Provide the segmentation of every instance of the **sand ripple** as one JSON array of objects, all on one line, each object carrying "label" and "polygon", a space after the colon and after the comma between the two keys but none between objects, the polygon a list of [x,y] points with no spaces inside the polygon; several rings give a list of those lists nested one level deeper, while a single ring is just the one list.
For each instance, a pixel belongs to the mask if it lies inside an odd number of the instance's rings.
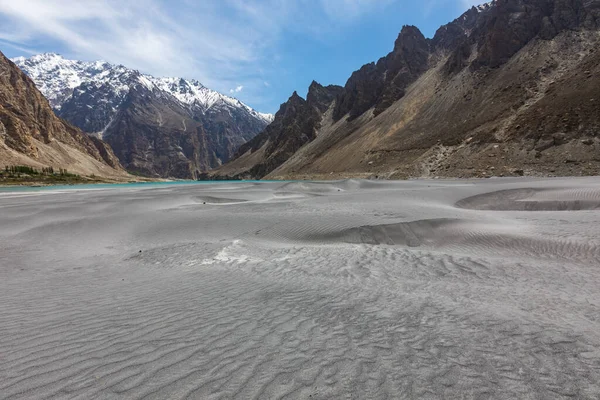
[{"label": "sand ripple", "polygon": [[233,184],[163,187],[159,190],[104,190],[0,198],[0,399],[276,399],[391,399],[446,398],[519,399],[600,398],[600,215],[592,206],[598,197],[597,178],[582,180],[447,182],[371,182],[351,180],[328,183],[296,183]]}]

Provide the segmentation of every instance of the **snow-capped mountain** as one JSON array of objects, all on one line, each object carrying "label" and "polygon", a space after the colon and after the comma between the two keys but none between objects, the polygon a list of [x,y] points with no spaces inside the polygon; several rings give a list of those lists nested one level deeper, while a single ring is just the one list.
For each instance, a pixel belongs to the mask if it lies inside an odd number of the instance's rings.
[{"label": "snow-capped mountain", "polygon": [[71,94],[73,89],[85,82],[89,82],[102,73],[113,68],[110,64],[101,61],[91,62],[85,62],[65,59],[59,55],[51,53],[47,53],[34,56],[30,58],[20,57],[13,58],[12,61],[32,79],[38,88],[49,101],[51,106],[55,109],[60,109],[61,105]]},{"label": "snow-capped mountain", "polygon": [[193,107],[204,112],[214,106],[221,106],[245,109],[253,116],[267,123],[273,122],[273,114],[260,113],[238,100],[208,88],[196,80],[173,77],[156,77],[145,75],[121,65],[115,65],[102,61],[94,61],[90,62],[66,59],[59,54],[51,53],[44,53],[27,58],[23,57],[16,57],[11,60],[31,77],[54,109],[59,110],[72,94],[74,89],[83,84],[92,84],[96,87],[107,85],[111,86],[118,98],[123,98],[132,84],[142,84],[153,90],[162,90],[172,95],[183,104]]},{"label": "snow-capped mountain", "polygon": [[149,80],[159,88],[171,94],[184,104],[196,107],[205,112],[215,106],[223,106],[244,109],[257,118],[269,123],[273,121],[274,115],[265,113],[258,112],[237,99],[222,94],[206,87],[196,80],[188,80],[181,78],[156,78],[146,75]]},{"label": "snow-capped mountain", "polygon": [[68,60],[57,54],[47,53],[27,58],[19,57],[12,60],[31,78],[46,97],[58,115],[84,131],[104,139],[113,147],[122,164],[132,171],[158,176],[193,177],[228,160],[239,146],[252,138],[266,127],[273,119],[273,115],[260,113],[236,99],[207,88],[197,81],[180,78],[157,78],[123,66],[100,61],[91,62]]}]

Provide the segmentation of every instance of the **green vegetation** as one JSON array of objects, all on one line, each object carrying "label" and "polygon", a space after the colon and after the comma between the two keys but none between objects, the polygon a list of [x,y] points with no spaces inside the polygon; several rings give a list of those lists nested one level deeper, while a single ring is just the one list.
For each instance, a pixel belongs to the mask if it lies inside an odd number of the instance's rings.
[{"label": "green vegetation", "polygon": [[76,174],[70,173],[67,169],[59,168],[57,172],[53,167],[44,167],[39,169],[29,166],[17,165],[7,166],[2,171],[0,168],[0,185],[5,184],[9,185],[18,184],[63,184],[91,182],[96,180],[96,176],[88,177],[82,177]]},{"label": "green vegetation", "polygon": [[154,178],[145,173],[135,170],[131,169],[127,169],[127,172],[131,175],[142,178],[154,179]]}]

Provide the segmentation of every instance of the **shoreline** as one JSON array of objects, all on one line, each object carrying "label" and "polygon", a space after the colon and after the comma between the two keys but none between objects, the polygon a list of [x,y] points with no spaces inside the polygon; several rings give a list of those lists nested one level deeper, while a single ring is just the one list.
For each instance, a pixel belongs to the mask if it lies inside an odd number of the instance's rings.
[{"label": "shoreline", "polygon": [[41,181],[21,182],[0,182],[0,189],[13,188],[39,188],[63,186],[109,185],[116,185],[164,183],[187,183],[191,184],[198,183],[224,183],[259,182],[263,183],[274,182],[321,182],[325,183],[339,181],[353,180],[383,182],[437,181],[471,181],[475,180],[480,181],[516,179],[528,178],[533,179],[587,178],[594,177],[597,175],[590,176],[584,175],[560,176],[537,176],[533,175],[525,176],[498,176],[476,177],[410,177],[401,179],[377,178],[358,176],[350,176],[346,175],[340,176],[315,175],[313,176],[305,176],[294,179],[286,179],[280,176],[275,179],[218,179],[214,180],[208,179],[203,180],[171,179],[161,178],[155,179],[133,180],[124,181],[114,180],[79,181],[73,182],[65,181],[45,182]]},{"label": "shoreline", "polygon": [[[176,182],[179,181],[188,181],[186,180],[165,179],[161,178],[156,179],[148,178],[149,179],[129,180],[113,180],[109,179],[103,180],[95,179],[97,180],[79,180],[73,181],[63,180],[65,181],[58,180],[47,182],[49,181],[40,181],[36,180],[28,181],[16,181],[8,182],[0,181],[0,188],[23,187],[29,187],[34,188],[41,187],[64,186],[94,185],[111,184],[121,184],[144,183]],[[190,182],[194,182],[191,179]]]}]

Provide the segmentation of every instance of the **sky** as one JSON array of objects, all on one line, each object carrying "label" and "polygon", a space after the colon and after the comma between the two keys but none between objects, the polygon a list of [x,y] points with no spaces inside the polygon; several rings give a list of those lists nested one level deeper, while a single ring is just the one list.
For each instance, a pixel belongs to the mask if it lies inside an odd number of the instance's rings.
[{"label": "sky", "polygon": [[261,112],[275,113],[295,90],[304,97],[313,79],[324,85],[333,84],[344,85],[352,72],[364,65],[386,55],[390,51],[403,25],[415,25],[428,37],[432,37],[436,29],[456,18],[471,6],[483,2],[474,0],[177,0],[0,0],[0,49],[7,57],[26,56],[46,52],[55,52],[73,60],[102,60],[136,69],[155,76],[173,76],[197,79],[208,87],[237,98]]}]

